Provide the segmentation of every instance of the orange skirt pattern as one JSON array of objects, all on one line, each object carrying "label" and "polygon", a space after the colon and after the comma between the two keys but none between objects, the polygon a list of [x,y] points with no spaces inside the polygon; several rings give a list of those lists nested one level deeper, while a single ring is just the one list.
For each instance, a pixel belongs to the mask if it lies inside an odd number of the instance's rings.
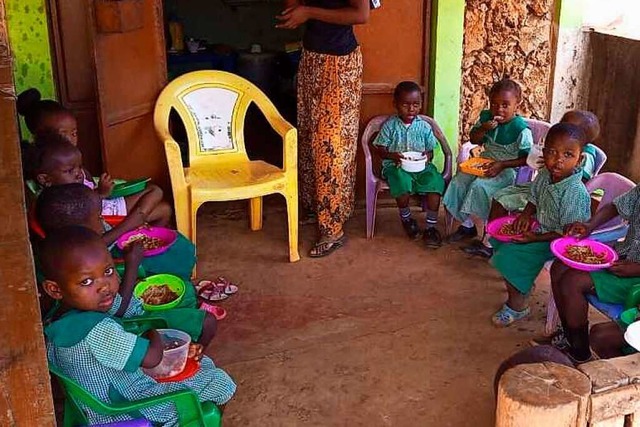
[{"label": "orange skirt pattern", "polygon": [[337,237],[341,234],[343,225],[353,213],[355,193],[356,155],[358,139],[359,121],[362,86],[362,55],[359,47],[349,55],[339,56],[303,51],[298,76],[298,93],[299,171],[300,195],[303,207],[309,211],[317,214],[321,236]]}]

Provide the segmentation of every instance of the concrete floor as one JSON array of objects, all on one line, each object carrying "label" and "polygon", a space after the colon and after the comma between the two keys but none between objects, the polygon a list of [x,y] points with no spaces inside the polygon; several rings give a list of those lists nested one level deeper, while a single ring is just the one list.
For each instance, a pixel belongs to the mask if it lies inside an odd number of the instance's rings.
[{"label": "concrete floor", "polygon": [[315,236],[314,226],[301,227],[301,261],[291,265],[287,260],[285,213],[279,199],[265,210],[264,230],[252,233],[247,226],[245,205],[213,204],[204,206],[199,217],[199,276],[225,275],[240,285],[241,292],[223,303],[229,314],[219,325],[218,335],[207,352],[237,380],[238,392],[225,411],[225,426],[286,426],[309,425],[338,426],[492,426],[494,409],[492,378],[499,363],[544,329],[544,307],[548,296],[548,278],[541,279],[532,299],[533,313],[529,320],[508,329],[493,328],[489,316],[502,305],[506,294],[499,276],[486,261],[469,258],[453,244],[431,252],[405,238],[394,208],[379,208],[376,238],[368,242],[365,238],[364,212],[359,212],[347,225],[348,245],[330,257],[316,260],[305,257]]}]

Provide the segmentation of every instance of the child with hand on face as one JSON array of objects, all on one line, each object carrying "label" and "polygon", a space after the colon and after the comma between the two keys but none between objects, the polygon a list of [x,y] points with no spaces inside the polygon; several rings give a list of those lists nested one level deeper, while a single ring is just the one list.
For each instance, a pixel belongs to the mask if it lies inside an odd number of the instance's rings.
[{"label": "child with hand on face", "polygon": [[[66,227],[50,232],[40,247],[40,258],[45,279],[43,286],[45,292],[61,305],[45,329],[48,361],[65,375],[77,382],[92,395],[104,402],[133,401],[186,389],[194,390],[200,402],[210,401],[223,406],[235,394],[236,386],[228,374],[216,367],[211,359],[202,355],[202,346],[194,345],[190,352],[201,360],[199,369],[195,375],[182,381],[161,383],[146,375],[142,368],[153,368],[162,361],[164,347],[161,336],[156,330],[150,330],[141,336],[126,332],[118,315],[126,315],[123,302],[132,297],[130,285],[121,284],[111,257],[99,235],[84,227]],[[140,410],[143,417],[158,425],[173,426],[178,425],[178,416],[171,402]],[[112,417],[99,414],[84,407],[91,425],[131,419],[127,415]],[[204,346],[206,337],[195,337]],[[137,256],[132,248],[131,258]]]},{"label": "child with hand on face", "polygon": [[[590,214],[590,197],[582,181],[582,172],[580,165],[585,138],[584,134],[579,127],[566,123],[555,124],[549,131],[543,152],[545,167],[539,172],[532,185],[528,202],[524,210],[517,218],[513,227],[522,237],[517,238],[511,243],[505,243],[490,239],[495,251],[491,262],[504,278],[508,295],[508,299],[501,309],[493,315],[492,322],[497,326],[507,326],[528,316],[530,312],[527,302],[527,298],[536,278],[546,262],[554,258],[550,248],[551,241],[562,236],[564,228],[573,222],[586,220]],[[539,224],[539,230],[531,230],[534,216]]]},{"label": "child with hand on face", "polygon": [[524,119],[516,113],[522,97],[520,85],[509,79],[503,79],[493,85],[490,91],[490,109],[482,111],[479,119],[472,129],[470,137],[472,143],[482,145],[484,149],[481,156],[492,161],[482,178],[459,171],[453,178],[444,196],[443,203],[450,214],[462,223],[449,240],[453,242],[475,237],[478,233],[473,221],[474,217],[485,222],[489,216],[491,198],[495,192],[514,183],[516,176],[516,168],[525,165],[528,153],[532,145],[533,139],[532,134]]},{"label": "child with hand on face", "polygon": [[[431,162],[434,150],[438,143],[430,124],[419,116],[422,109],[422,94],[419,86],[412,82],[402,82],[396,88],[394,94],[394,104],[398,113],[386,121],[373,144],[382,160],[382,177],[387,180],[391,194],[396,200],[403,228],[410,238],[417,239],[421,233],[417,222],[412,218],[409,203],[411,195],[418,194],[425,198],[427,209],[425,229],[423,236],[423,241],[427,247],[436,248],[442,245],[442,237],[436,227],[441,196],[444,191],[445,184],[442,176]],[[427,157],[426,169],[420,172],[407,172],[399,166],[404,152],[418,152]]]}]

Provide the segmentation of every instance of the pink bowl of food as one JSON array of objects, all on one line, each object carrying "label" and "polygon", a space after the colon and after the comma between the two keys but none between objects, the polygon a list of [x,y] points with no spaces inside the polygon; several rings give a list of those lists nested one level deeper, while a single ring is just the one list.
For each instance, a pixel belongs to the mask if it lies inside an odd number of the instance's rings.
[{"label": "pink bowl of food", "polygon": [[563,237],[553,241],[550,247],[553,254],[565,264],[570,267],[579,270],[590,272],[605,269],[611,267],[614,262],[618,260],[618,255],[614,249],[603,243],[590,239],[578,239],[574,237]]},{"label": "pink bowl of food", "polygon": [[167,251],[175,242],[177,238],[177,232],[168,228],[158,227],[149,227],[147,228],[141,228],[125,233],[117,240],[116,244],[120,250],[124,250],[127,246],[135,241],[141,241],[145,249],[144,254],[145,257],[149,257],[159,255]]},{"label": "pink bowl of food", "polygon": [[[523,235],[514,231],[512,226],[518,216],[512,215],[498,218],[488,223],[486,230],[488,234],[497,240],[503,242],[512,242],[514,239]],[[530,230],[536,230],[539,225],[537,221],[533,220],[530,224]]]}]

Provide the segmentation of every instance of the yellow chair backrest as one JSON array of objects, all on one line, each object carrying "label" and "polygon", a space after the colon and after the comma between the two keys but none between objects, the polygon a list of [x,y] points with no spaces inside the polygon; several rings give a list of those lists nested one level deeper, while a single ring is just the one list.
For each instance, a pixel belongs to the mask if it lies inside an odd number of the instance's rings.
[{"label": "yellow chair backrest", "polygon": [[251,103],[255,103],[266,117],[280,116],[273,104],[260,89],[248,81],[236,75],[220,71],[196,71],[179,77],[171,82],[162,92],[157,103],[154,117],[156,129],[163,141],[172,140],[169,129],[169,115],[174,108],[184,124],[188,138],[190,167],[221,162],[247,161],[244,138],[244,124],[247,111]]}]

